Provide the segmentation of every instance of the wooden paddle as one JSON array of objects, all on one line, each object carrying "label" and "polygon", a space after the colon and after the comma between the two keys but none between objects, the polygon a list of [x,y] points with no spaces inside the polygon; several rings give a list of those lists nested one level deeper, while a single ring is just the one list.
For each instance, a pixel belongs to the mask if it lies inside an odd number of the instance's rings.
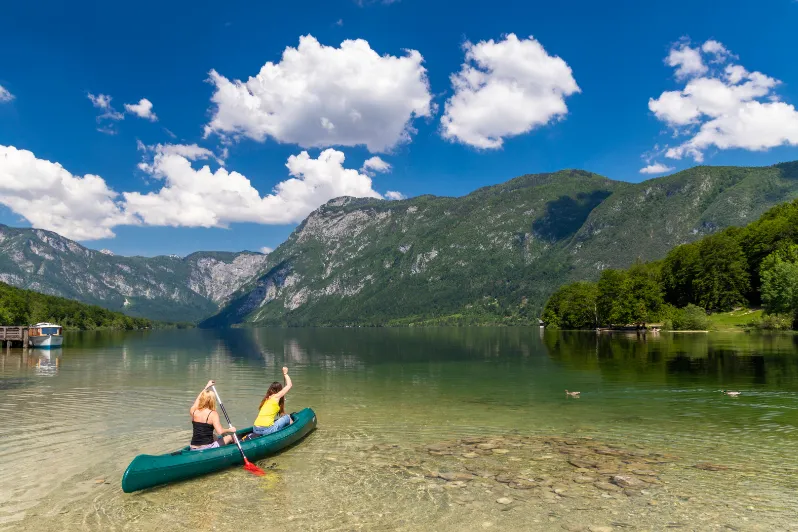
[{"label": "wooden paddle", "polygon": [[[236,433],[232,432],[233,438],[239,450],[244,461],[244,469],[256,475],[260,476],[265,475],[265,472],[257,466],[248,460],[240,443]],[[223,404],[218,392],[213,385],[211,387],[228,424],[228,428],[233,426]]]}]

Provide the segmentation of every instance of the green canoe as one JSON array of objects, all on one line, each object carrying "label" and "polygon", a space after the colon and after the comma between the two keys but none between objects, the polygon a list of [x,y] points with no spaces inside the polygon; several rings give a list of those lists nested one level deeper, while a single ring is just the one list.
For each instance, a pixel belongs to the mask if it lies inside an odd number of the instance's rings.
[{"label": "green canoe", "polygon": [[[122,490],[127,493],[171,482],[188,479],[230,467],[243,465],[243,460],[236,445],[232,443],[222,447],[199,451],[191,451],[188,446],[172,453],[161,455],[138,455],[130,464],[122,477]],[[306,408],[299,412],[290,414],[294,421],[291,425],[275,433],[242,442],[242,447],[249,460],[253,462],[274,454],[302,439],[316,428],[317,418],[312,409]],[[239,439],[252,431],[252,427],[237,431]]]}]

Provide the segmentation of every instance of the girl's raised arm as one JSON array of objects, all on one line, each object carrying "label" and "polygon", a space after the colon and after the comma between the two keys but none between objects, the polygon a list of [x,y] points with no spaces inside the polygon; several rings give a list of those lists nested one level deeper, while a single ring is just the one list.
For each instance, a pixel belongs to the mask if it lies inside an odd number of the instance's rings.
[{"label": "girl's raised arm", "polygon": [[283,366],[282,370],[283,372],[285,385],[281,391],[274,394],[270,397],[278,401],[287,394],[287,393],[292,387],[292,382],[290,377],[288,374],[288,368]]}]

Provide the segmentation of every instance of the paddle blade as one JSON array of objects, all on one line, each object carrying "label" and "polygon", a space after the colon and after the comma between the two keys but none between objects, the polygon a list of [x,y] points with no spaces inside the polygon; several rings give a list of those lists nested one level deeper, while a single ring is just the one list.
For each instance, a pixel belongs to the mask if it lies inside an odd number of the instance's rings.
[{"label": "paddle blade", "polygon": [[248,459],[244,458],[245,463],[244,464],[244,469],[258,476],[262,476],[265,475],[265,472],[257,466],[249,461]]}]

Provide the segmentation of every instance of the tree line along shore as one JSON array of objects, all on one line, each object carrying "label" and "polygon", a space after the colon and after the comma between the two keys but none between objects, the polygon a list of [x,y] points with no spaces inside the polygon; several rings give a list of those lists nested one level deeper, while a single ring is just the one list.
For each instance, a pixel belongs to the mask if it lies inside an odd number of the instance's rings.
[{"label": "tree line along shore", "polygon": [[104,329],[119,329],[130,330],[150,328],[164,325],[145,318],[137,318],[103,308],[60,297],[42,294],[31,290],[25,290],[0,282],[0,325],[24,325],[42,322],[56,323],[67,329],[89,330]]},{"label": "tree line along shore", "polygon": [[549,328],[579,329],[660,324],[663,329],[680,330],[705,330],[713,328],[713,315],[747,307],[762,307],[763,312],[751,313],[752,319],[744,325],[753,328],[778,330],[795,329],[798,321],[798,200],[771,208],[756,221],[744,227],[731,227],[693,242],[673,248],[662,260],[650,262],[637,261],[627,269],[609,269],[602,271],[598,282],[580,281],[565,285],[554,292],[545,305],[542,319]]}]

